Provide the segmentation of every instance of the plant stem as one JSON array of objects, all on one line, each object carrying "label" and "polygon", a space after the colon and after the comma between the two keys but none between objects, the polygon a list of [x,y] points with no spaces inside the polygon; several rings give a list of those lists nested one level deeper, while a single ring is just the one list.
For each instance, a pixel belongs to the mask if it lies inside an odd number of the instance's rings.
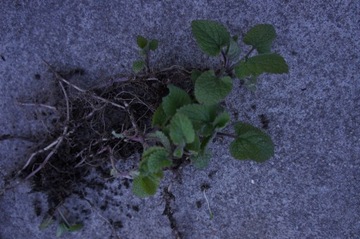
[{"label": "plant stem", "polygon": [[221,132],[217,132],[217,135],[222,136],[224,136],[232,138],[237,138],[237,136],[233,134]]}]

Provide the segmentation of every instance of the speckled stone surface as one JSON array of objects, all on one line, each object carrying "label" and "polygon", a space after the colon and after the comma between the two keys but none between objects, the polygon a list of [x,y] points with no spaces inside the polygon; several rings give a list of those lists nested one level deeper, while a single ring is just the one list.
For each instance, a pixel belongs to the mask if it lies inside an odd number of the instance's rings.
[{"label": "speckled stone surface", "polygon": [[[43,123],[34,117],[35,108],[22,106],[17,103],[38,95],[47,95],[48,102],[52,101],[53,78],[41,59],[62,70],[81,67],[87,72],[81,83],[90,86],[111,75],[130,72],[132,61],[137,58],[136,35],[140,34],[160,40],[159,49],[152,62],[159,68],[175,64],[196,67],[210,67],[218,62],[203,55],[191,37],[190,22],[196,19],[213,19],[224,23],[233,33],[241,36],[252,26],[259,23],[269,23],[275,26],[278,35],[272,50],[283,55],[291,68],[288,75],[265,75],[260,78],[257,92],[252,93],[236,85],[226,103],[234,120],[242,120],[261,127],[259,115],[265,114],[270,121],[268,130],[276,145],[276,155],[264,164],[237,161],[231,158],[227,150],[228,141],[220,138],[212,146],[213,158],[209,167],[201,172],[190,166],[182,169],[182,183],[177,182],[171,173],[167,173],[162,186],[170,185],[176,199],[172,204],[178,227],[184,238],[345,238],[360,238],[360,5],[360,0],[324,1],[318,0],[308,1],[248,1],[230,0],[170,1],[166,0],[104,1],[17,1],[2,1],[0,12],[0,134],[33,135],[46,131]],[[109,201],[105,210],[90,207],[86,202],[75,207],[90,211],[83,230],[63,238],[116,238],[115,233],[121,238],[173,238],[169,220],[162,214],[165,205],[160,193],[150,199],[137,199],[120,181],[112,181],[101,191],[89,191],[89,197],[100,206]],[[41,219],[34,211],[34,201],[46,208],[43,194],[29,192],[29,185],[22,185],[0,197],[0,239],[55,238],[55,226],[43,231],[38,229]],[[34,143],[18,140],[0,141],[0,186],[4,183],[4,176],[24,163],[27,150]],[[103,218],[117,222],[116,232],[112,231]],[[215,217],[210,221],[206,198]],[[200,188],[204,183],[210,186],[205,195]],[[66,202],[71,205],[73,198]]]}]

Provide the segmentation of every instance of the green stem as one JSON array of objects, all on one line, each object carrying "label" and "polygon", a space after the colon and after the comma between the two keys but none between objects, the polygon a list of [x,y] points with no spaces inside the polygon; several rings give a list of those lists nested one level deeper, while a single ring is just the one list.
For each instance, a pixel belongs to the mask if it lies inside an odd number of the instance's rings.
[{"label": "green stem", "polygon": [[237,138],[237,136],[233,134],[221,132],[217,132],[217,135],[222,136],[224,136],[232,138]]}]

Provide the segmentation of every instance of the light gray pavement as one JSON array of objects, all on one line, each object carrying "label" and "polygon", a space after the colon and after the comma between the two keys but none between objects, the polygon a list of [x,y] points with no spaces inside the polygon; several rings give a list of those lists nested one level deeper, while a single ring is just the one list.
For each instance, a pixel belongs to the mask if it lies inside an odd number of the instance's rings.
[{"label": "light gray pavement", "polygon": [[[84,84],[90,86],[113,74],[129,72],[132,62],[138,56],[134,38],[139,34],[160,40],[159,50],[153,59],[159,68],[175,64],[196,67],[207,67],[215,63],[202,54],[191,37],[190,22],[196,19],[215,19],[227,25],[232,33],[241,35],[258,22],[274,24],[278,34],[273,49],[284,56],[290,67],[289,75],[273,76],[262,76],[256,94],[236,87],[227,104],[233,117],[261,126],[258,115],[265,114],[270,120],[268,132],[276,143],[276,155],[264,164],[236,161],[227,152],[228,141],[218,140],[212,147],[214,157],[209,167],[202,171],[187,166],[182,172],[183,184],[178,183],[169,172],[163,185],[169,185],[176,198],[172,205],[179,229],[185,238],[354,238],[360,238],[360,57],[360,0],[331,1],[311,0],[303,1],[244,1],[237,0],[223,1],[216,0],[182,1],[175,0],[95,1],[47,1],[43,0],[23,1],[3,0],[0,5],[0,71],[0,134],[35,135],[46,130],[41,121],[33,119],[36,108],[20,106],[15,102],[46,93],[51,103],[53,79],[41,59],[45,59],[59,70],[81,67],[87,72]],[[162,213],[165,205],[160,193],[150,199],[137,199],[124,185],[119,190],[120,181],[114,181],[101,191],[89,192],[89,197],[100,207],[106,198],[111,202],[105,211],[91,207],[86,203],[78,208],[91,211],[82,231],[63,238],[115,238],[111,229],[102,217],[118,222],[116,232],[120,238],[173,238],[169,221]],[[46,208],[43,194],[31,193],[28,185],[22,185],[0,197],[0,239],[55,238],[55,226],[45,231],[37,230],[42,218],[36,216],[33,205],[35,200]],[[27,150],[33,143],[19,140],[0,141],[0,183],[3,184],[3,177],[24,163]],[[205,193],[215,217],[210,221],[205,197],[201,189],[203,182],[211,186]],[[34,77],[39,73],[40,79]]]}]

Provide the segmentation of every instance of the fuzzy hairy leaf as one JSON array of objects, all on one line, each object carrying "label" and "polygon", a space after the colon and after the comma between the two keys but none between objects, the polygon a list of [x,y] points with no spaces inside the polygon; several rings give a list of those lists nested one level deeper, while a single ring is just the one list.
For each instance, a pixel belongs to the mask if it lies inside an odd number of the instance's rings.
[{"label": "fuzzy hairy leaf", "polygon": [[164,112],[162,104],[160,104],[158,108],[155,111],[152,117],[152,126],[157,126],[161,127],[164,126],[167,121],[167,117],[165,112]]},{"label": "fuzzy hairy leaf", "polygon": [[170,125],[170,137],[174,144],[179,145],[184,145],[187,143],[191,143],[194,141],[195,137],[195,132],[192,124],[189,118],[183,114],[177,112],[171,120]]},{"label": "fuzzy hairy leaf", "polygon": [[141,60],[137,60],[139,61],[134,61],[133,64],[132,68],[135,73],[139,73],[141,71],[145,68],[145,62]]},{"label": "fuzzy hairy leaf", "polygon": [[177,109],[183,106],[191,103],[191,99],[188,93],[182,89],[173,85],[168,85],[169,93],[165,98],[164,96],[162,104],[163,108],[163,109],[167,117],[171,117],[175,114]]},{"label": "fuzzy hairy leaf", "polygon": [[197,79],[202,73],[202,72],[196,69],[195,69],[191,71],[191,79],[193,83],[195,83]]},{"label": "fuzzy hairy leaf", "polygon": [[187,116],[191,121],[195,130],[198,130],[205,124],[211,123],[216,115],[216,112],[218,107],[215,105],[209,105],[193,104],[189,104],[179,108],[177,112],[181,113]]},{"label": "fuzzy hairy leaf", "polygon": [[235,126],[235,131],[238,137],[231,143],[230,148],[230,152],[233,157],[237,159],[244,160],[248,159],[253,160],[259,162],[263,162],[271,158],[274,154],[274,145],[270,137],[259,129],[249,124],[238,122]]},{"label": "fuzzy hairy leaf", "polygon": [[191,143],[186,145],[185,149],[191,153],[193,154],[197,154],[200,150],[201,145],[199,136],[197,135],[195,135],[195,140]]},{"label": "fuzzy hairy leaf", "polygon": [[148,40],[144,37],[140,35],[138,36],[137,37],[137,44],[139,47],[139,48],[143,49],[147,46],[148,42]]},{"label": "fuzzy hairy leaf", "polygon": [[232,81],[230,77],[225,77],[219,78],[215,76],[214,72],[212,70],[204,72],[196,81],[195,86],[195,96],[198,102],[209,105],[218,103],[222,100],[231,92],[232,88]]},{"label": "fuzzy hairy leaf", "polygon": [[273,41],[276,37],[276,32],[273,26],[269,24],[259,24],[250,29],[247,33],[243,39],[244,43],[248,45],[251,45],[257,50],[259,54],[265,53],[269,53],[271,49],[271,45]]},{"label": "fuzzy hairy leaf", "polygon": [[235,73],[238,78],[243,78],[249,76],[257,76],[263,73],[272,73],[277,74],[288,73],[288,66],[283,57],[279,55],[274,53],[266,54],[259,55],[249,58],[245,61],[241,61],[240,63],[235,66]]},{"label": "fuzzy hairy leaf", "polygon": [[221,50],[221,48],[228,45],[230,39],[230,35],[226,28],[221,24],[217,22],[209,20],[196,20],[192,22],[191,26],[192,28],[192,32],[198,44],[202,50],[206,53],[211,56],[215,56],[219,54]]},{"label": "fuzzy hairy leaf", "polygon": [[160,178],[154,175],[144,176],[140,175],[136,177],[135,177],[133,181],[133,183],[132,192],[137,196],[142,198],[145,197],[150,196],[155,194],[159,185],[160,181]]},{"label": "fuzzy hairy leaf", "polygon": [[172,163],[168,158],[168,152],[166,149],[162,148],[162,149],[157,150],[147,157],[149,158],[146,159],[147,163],[148,169],[150,173],[155,173],[161,171],[163,168],[168,167],[172,165]]},{"label": "fuzzy hairy leaf", "polygon": [[166,135],[161,131],[157,131],[153,133],[151,133],[147,136],[150,138],[153,138],[160,142],[164,147],[166,150],[170,152],[171,150],[171,146],[170,141]]}]

